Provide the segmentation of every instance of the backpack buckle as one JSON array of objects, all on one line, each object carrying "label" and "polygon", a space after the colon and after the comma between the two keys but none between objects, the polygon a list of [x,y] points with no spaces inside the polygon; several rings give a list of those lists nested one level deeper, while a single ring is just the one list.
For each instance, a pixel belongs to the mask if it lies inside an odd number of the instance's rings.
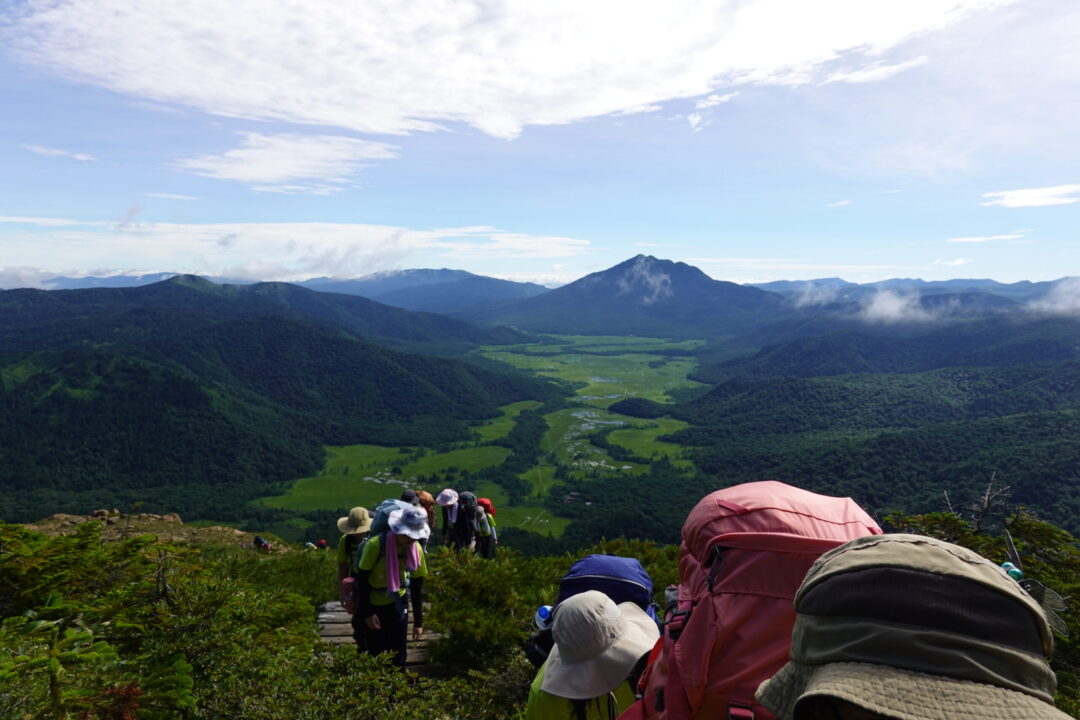
[{"label": "backpack buckle", "polygon": [[690,609],[673,611],[666,620],[664,627],[666,633],[673,641],[679,638],[691,613]]},{"label": "backpack buckle", "polygon": [[749,706],[731,703],[728,707],[728,720],[754,720],[755,714],[753,708]]}]

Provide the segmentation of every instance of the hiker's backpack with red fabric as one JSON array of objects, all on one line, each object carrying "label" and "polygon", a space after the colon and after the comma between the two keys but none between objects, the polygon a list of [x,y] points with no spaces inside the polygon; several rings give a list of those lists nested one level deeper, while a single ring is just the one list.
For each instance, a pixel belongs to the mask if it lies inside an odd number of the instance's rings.
[{"label": "hiker's backpack with red fabric", "polygon": [[696,505],[684,522],[680,552],[680,581],[677,599],[666,612],[665,627],[639,685],[643,697],[620,716],[620,720],[686,720],[694,718],[776,720],[753,699],[758,684],[773,675],[788,659],[791,633],[795,618],[793,598],[808,568],[819,555],[854,538],[882,533],[877,523],[852,500],[819,495],[775,481],[763,481],[739,485],[709,494]]}]

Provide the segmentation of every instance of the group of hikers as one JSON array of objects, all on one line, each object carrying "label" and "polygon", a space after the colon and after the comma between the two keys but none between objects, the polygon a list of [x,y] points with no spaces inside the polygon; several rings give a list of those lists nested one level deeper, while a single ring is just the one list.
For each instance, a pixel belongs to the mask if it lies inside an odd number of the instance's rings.
[{"label": "group of hikers", "polygon": [[774,481],[737,485],[705,496],[691,511],[682,527],[678,585],[667,588],[663,622],[658,622],[650,578],[636,560],[592,555],[578,561],[563,579],[554,608],[541,608],[527,654],[540,666],[530,690],[525,720],[668,720],[696,718],[747,720],[1064,720],[1070,717],[1053,706],[1057,679],[1048,662],[1055,641],[1045,610],[1018,582],[1015,567],[1000,566],[963,547],[926,536],[884,533],[851,499],[826,497]]},{"label": "group of hikers", "polygon": [[[732,720],[1067,720],[1054,705],[1056,678],[1048,662],[1055,639],[1044,608],[1024,589],[1013,567],[1002,567],[963,547],[925,536],[884,532],[853,500],[819,495],[778,482],[766,481],[733,486],[707,495],[692,509],[683,526],[679,557],[679,584],[666,589],[664,609],[653,601],[653,582],[637,559],[594,554],[576,561],[560,582],[556,601],[539,609],[526,653],[538,668],[525,709],[525,720],[669,720],[696,718]],[[456,539],[452,529],[471,504],[465,496],[448,490],[427,506],[406,504],[388,514],[388,532],[368,537],[357,562],[358,610],[366,652],[396,651],[395,662],[404,663],[406,588],[411,573],[416,634],[422,633],[422,579],[428,571],[420,544],[434,529],[434,504],[443,507],[443,541],[461,550],[469,546],[465,536]],[[344,544],[369,518],[362,507],[340,521]],[[384,544],[398,549],[381,562]]]},{"label": "group of hikers", "polygon": [[[494,504],[487,498],[480,498],[468,491],[459,492],[448,488],[435,497],[425,490],[405,489],[399,499],[389,499],[380,503],[373,512],[364,507],[354,507],[336,523],[341,534],[337,552],[338,579],[341,585],[341,601],[350,613],[353,635],[358,651],[372,654],[391,653],[394,665],[403,666],[406,661],[409,605],[413,613],[413,638],[418,639],[423,633],[424,579],[427,575],[427,548],[433,534],[441,527],[441,542],[457,551],[474,550],[483,558],[493,558],[497,541]],[[436,506],[441,507],[442,523],[437,522]]]}]

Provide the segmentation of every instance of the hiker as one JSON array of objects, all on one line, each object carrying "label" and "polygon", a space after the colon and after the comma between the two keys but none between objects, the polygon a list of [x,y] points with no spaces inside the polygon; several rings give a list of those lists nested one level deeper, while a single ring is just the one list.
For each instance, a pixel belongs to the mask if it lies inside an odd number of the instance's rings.
[{"label": "hiker", "polygon": [[423,634],[423,578],[427,576],[426,555],[417,541],[429,537],[430,533],[425,512],[420,507],[408,505],[389,513],[386,532],[369,538],[362,551],[357,568],[357,616],[363,618],[365,628],[366,650],[373,655],[392,651],[394,665],[404,666],[406,659],[408,605],[411,594],[414,617],[413,639],[417,639]]},{"label": "hiker", "polygon": [[633,601],[617,604],[603,592],[589,590],[566,599],[556,609],[552,626],[555,644],[532,684],[525,713],[525,720],[612,720],[634,702],[634,685],[659,634],[656,623]]},{"label": "hiker", "polygon": [[442,533],[443,544],[449,544],[451,548],[458,551],[471,548],[475,541],[475,526],[473,521],[475,517],[476,508],[475,497],[472,493],[464,492],[459,495],[456,491],[448,488],[441,491],[435,502],[442,507],[443,528]]},{"label": "hiker", "polygon": [[[355,589],[356,563],[358,559],[358,551],[369,536],[372,521],[369,511],[363,507],[353,507],[346,517],[340,518],[337,522],[338,529],[342,534],[338,544],[337,555],[338,582],[353,576],[354,582],[346,591],[353,597],[349,598],[343,596],[343,602],[355,601]],[[365,647],[365,626],[362,618],[357,614],[351,614],[350,622],[358,652],[363,652]]]},{"label": "hiker", "polygon": [[458,548],[477,549],[479,532],[483,532],[483,523],[486,518],[483,510],[479,505],[476,495],[469,491],[463,491],[459,494],[457,519],[455,526],[455,532],[458,537]]},{"label": "hiker", "polygon": [[327,539],[319,539],[315,545],[316,548],[320,550],[325,550],[329,549],[329,545]]},{"label": "hiker", "polygon": [[402,493],[400,500],[412,505],[420,505],[419,498],[417,492],[411,489],[405,489]]},{"label": "hiker", "polygon": [[347,516],[339,519],[337,523],[338,530],[342,533],[338,543],[337,556],[338,580],[344,579],[355,572],[356,550],[368,537],[372,522],[371,516],[366,507],[354,507],[349,512]]},{"label": "hiker", "polygon": [[929,537],[898,534],[855,539],[823,555],[809,570],[795,597],[796,618],[788,663],[757,689],[757,700],[781,720],[913,719],[924,720],[1065,720],[1069,716],[1053,707],[1056,678],[1046,659],[1053,650],[1053,636],[1042,607],[1000,567],[965,548]]},{"label": "hiker", "polygon": [[[417,495],[420,506],[424,509],[427,514],[429,527],[432,536],[435,534],[436,528],[435,498],[427,490],[418,490]],[[426,552],[430,537],[425,539],[420,543]]]},{"label": "hiker", "polygon": [[482,557],[488,559],[494,558],[495,550],[497,543],[497,534],[495,524],[495,509],[491,500],[487,498],[478,498],[477,503],[481,512],[477,514],[476,534],[477,538],[476,547],[477,553]]},{"label": "hiker", "polygon": [[566,573],[560,580],[558,593],[554,601],[554,606],[544,605],[537,609],[535,619],[536,631],[531,634],[525,645],[526,656],[538,669],[546,660],[554,643],[551,625],[555,609],[568,598],[586,591],[593,590],[603,592],[616,604],[632,601],[645,612],[659,628],[661,624],[655,603],[652,598],[654,585],[652,579],[638,559],[604,554],[590,554],[574,562]]}]

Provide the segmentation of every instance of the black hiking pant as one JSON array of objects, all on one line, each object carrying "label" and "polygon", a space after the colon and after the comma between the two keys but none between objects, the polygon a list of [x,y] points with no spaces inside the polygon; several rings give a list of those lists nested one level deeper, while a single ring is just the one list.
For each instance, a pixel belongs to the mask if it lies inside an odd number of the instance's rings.
[{"label": "black hiking pant", "polygon": [[352,635],[358,652],[366,652],[366,640],[365,633],[369,632],[366,627],[364,619],[358,612],[350,617],[350,621],[352,629]]},{"label": "black hiking pant", "polygon": [[476,538],[476,551],[482,558],[491,559],[494,557],[493,535],[482,536],[478,535]]},{"label": "black hiking pant", "polygon": [[408,594],[397,597],[394,602],[388,605],[373,606],[374,613],[378,618],[381,625],[381,629],[373,630],[365,626],[364,631],[367,652],[373,655],[377,655],[386,652],[394,652],[392,663],[398,666],[404,666],[406,661],[407,628],[408,622]]}]

